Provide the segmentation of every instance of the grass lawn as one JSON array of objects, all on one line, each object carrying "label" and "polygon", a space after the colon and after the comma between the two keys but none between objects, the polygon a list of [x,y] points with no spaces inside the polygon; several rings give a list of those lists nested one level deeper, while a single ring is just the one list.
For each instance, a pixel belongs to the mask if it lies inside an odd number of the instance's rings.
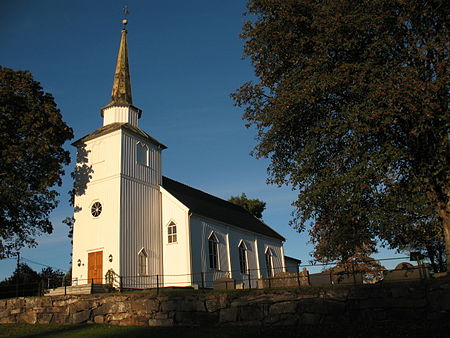
[{"label": "grass lawn", "polygon": [[88,324],[78,325],[60,325],[56,324],[46,325],[4,324],[0,326],[0,337],[92,337],[96,338],[137,337],[150,337],[165,338],[170,337],[179,338],[183,337],[202,338],[255,337],[259,338],[274,337],[278,338],[303,337],[429,337],[448,337],[449,326],[441,323],[422,323],[413,322],[409,323],[376,323],[363,325],[359,323],[354,325],[326,325],[291,327],[171,327],[167,328],[159,327],[142,327],[130,326],[126,327]]}]

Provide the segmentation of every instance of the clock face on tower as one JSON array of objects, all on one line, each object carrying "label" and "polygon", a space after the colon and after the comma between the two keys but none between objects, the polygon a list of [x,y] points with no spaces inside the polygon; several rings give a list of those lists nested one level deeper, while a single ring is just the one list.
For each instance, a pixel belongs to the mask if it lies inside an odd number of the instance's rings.
[{"label": "clock face on tower", "polygon": [[102,206],[100,202],[94,202],[91,207],[91,212],[92,216],[97,217],[101,214],[102,210]]}]

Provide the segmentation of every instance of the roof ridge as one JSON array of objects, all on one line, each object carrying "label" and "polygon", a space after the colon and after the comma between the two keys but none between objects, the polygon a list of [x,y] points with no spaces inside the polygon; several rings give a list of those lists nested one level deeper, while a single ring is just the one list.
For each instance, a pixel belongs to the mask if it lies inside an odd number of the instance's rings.
[{"label": "roof ridge", "polygon": [[[277,238],[284,241],[285,238],[260,219],[253,215],[243,207],[208,193],[172,179],[166,176],[162,176],[163,180],[162,187],[187,206],[192,211],[198,214],[230,224],[249,231],[254,232],[273,238]],[[213,206],[215,205],[222,210],[219,210]]]},{"label": "roof ridge", "polygon": [[175,180],[163,175],[163,179],[167,179],[196,191],[201,192],[199,193],[205,194],[215,199],[225,203],[229,205],[234,207],[234,208],[244,212],[256,218],[257,220],[261,221],[261,219],[258,219],[247,210],[241,206],[231,202],[223,199],[201,190],[188,185]]}]

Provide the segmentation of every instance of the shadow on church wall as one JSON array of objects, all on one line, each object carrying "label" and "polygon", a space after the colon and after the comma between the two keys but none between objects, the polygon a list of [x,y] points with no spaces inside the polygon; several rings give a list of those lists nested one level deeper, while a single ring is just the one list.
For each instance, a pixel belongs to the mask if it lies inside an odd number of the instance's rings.
[{"label": "shadow on church wall", "polygon": [[[88,156],[91,151],[86,149],[86,143],[82,143],[78,146],[76,158],[76,162],[74,170],[71,174],[73,181],[73,188],[69,191],[70,199],[70,203],[74,208],[74,214],[81,211],[83,209],[75,204],[75,196],[81,196],[85,194],[88,184],[92,178],[92,174],[94,171],[92,165],[88,165]],[[70,227],[69,233],[69,237],[72,238],[73,232],[73,226],[75,222],[74,216],[65,218],[62,222],[66,224]]]},{"label": "shadow on church wall", "polygon": [[[76,165],[74,170],[71,174],[74,181],[73,184],[73,188],[70,194],[71,196],[71,204],[74,205],[75,196],[81,196],[85,194],[88,184],[92,178],[92,174],[94,171],[92,165],[88,165],[88,155],[91,151],[86,149],[86,144],[82,143],[78,148],[77,152]],[[75,213],[82,209],[76,206],[75,207]]]}]

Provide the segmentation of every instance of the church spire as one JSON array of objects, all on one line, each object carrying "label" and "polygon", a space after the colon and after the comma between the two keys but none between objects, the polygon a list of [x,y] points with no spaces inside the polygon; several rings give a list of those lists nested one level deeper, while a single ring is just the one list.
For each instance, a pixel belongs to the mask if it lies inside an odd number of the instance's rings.
[{"label": "church spire", "polygon": [[[122,21],[123,27],[121,31],[121,38],[112,88],[111,99],[108,105],[101,109],[101,114],[104,119],[103,124],[105,125],[116,122],[127,123],[137,127],[137,121],[141,116],[141,110],[132,105],[132,98],[130,74],[128,59],[127,36],[127,31],[125,28],[128,21],[125,19]],[[128,10],[124,13],[128,14]]]},{"label": "church spire", "polygon": [[130,75],[128,60],[127,39],[127,31],[125,27],[127,20],[123,20],[124,27],[121,32],[121,38],[117,61],[112,90],[111,99],[109,106],[114,105],[132,105],[132,97]]}]

